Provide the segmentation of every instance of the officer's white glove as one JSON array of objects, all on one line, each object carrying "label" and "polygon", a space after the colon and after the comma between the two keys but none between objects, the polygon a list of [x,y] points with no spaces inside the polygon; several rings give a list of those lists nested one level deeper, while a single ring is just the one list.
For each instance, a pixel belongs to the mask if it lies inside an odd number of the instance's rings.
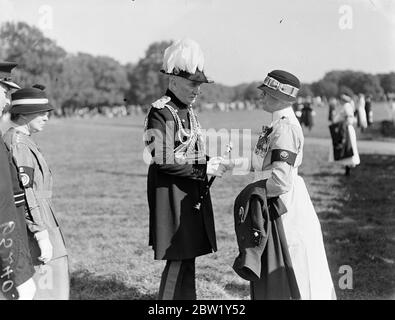
[{"label": "officer's white glove", "polygon": [[207,163],[207,169],[206,171],[207,175],[222,177],[222,176],[226,170],[225,166],[220,163],[224,160],[222,157],[212,157]]},{"label": "officer's white glove", "polygon": [[31,278],[27,280],[27,281],[20,285],[16,288],[18,292],[19,296],[18,300],[33,300],[36,290],[36,286],[34,282],[33,278]]},{"label": "officer's white glove", "polygon": [[38,232],[34,235],[38,243],[39,247],[41,251],[41,256],[37,259],[45,263],[47,263],[52,259],[53,253],[53,248],[49,238],[49,235],[47,230],[43,230],[43,231]]}]

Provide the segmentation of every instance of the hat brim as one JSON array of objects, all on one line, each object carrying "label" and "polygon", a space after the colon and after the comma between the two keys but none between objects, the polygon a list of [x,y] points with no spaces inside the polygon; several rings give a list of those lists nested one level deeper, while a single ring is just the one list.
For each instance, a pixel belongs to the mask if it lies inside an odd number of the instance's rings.
[{"label": "hat brim", "polygon": [[0,83],[6,86],[11,89],[21,89],[21,87],[15,83],[11,81],[4,80],[0,80]]},{"label": "hat brim", "polygon": [[51,105],[47,104],[48,105],[41,105],[28,104],[24,105],[20,105],[12,106],[10,110],[9,109],[9,113],[14,114],[31,114],[44,112],[48,111],[53,111],[54,109]]},{"label": "hat brim", "polygon": [[263,91],[280,100],[288,102],[294,102],[296,101],[296,97],[292,97],[281,92],[268,87],[265,85],[263,84],[256,88]]},{"label": "hat brim", "polygon": [[194,74],[190,74],[190,73],[183,71],[178,72],[180,73],[169,73],[162,69],[161,68],[160,72],[167,75],[171,75],[181,77],[189,80],[192,81],[200,83],[213,83],[214,81],[208,78],[203,72],[199,71]]}]

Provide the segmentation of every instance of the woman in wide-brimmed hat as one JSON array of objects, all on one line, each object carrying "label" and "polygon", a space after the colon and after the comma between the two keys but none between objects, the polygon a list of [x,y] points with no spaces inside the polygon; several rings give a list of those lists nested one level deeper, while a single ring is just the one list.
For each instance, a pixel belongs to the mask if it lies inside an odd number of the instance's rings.
[{"label": "woman in wide-brimmed hat", "polygon": [[32,88],[25,88],[18,90],[11,95],[11,119],[13,125],[4,136],[4,140],[11,150],[19,169],[19,174],[25,189],[26,197],[26,219],[28,230],[30,250],[36,272],[33,278],[36,283],[37,289],[34,299],[57,300],[69,299],[69,277],[67,253],[62,233],[55,215],[51,199],[52,195],[52,175],[43,155],[31,135],[42,131],[48,120],[49,112],[54,109],[50,104],[42,86],[37,86]]},{"label": "woman in wide-brimmed hat", "polygon": [[[283,286],[269,285],[270,277],[274,277],[284,271],[273,268],[279,263],[264,255],[266,259],[261,261],[267,265],[261,267],[266,273],[263,279],[256,281],[251,281],[251,298],[256,299],[335,299],[336,297],[326,256],[320,224],[303,179],[298,174],[298,167],[302,164],[304,138],[301,126],[293,111],[292,104],[295,100],[300,87],[300,83],[297,77],[290,73],[282,70],[274,70],[268,74],[263,83],[259,88],[262,92],[262,101],[263,109],[272,115],[272,122],[270,127],[264,127],[252,154],[250,169],[255,172],[255,181],[266,181],[265,187],[268,199],[279,197],[288,211],[280,216],[285,235],[287,247],[292,265],[287,267],[293,269],[297,284],[299,294],[295,294],[293,287],[290,294],[288,289]],[[237,160],[230,160],[230,165],[238,165]],[[282,290],[285,292],[272,292],[277,290]],[[291,285],[293,281],[287,280]],[[284,253],[285,258],[289,255]]]}]

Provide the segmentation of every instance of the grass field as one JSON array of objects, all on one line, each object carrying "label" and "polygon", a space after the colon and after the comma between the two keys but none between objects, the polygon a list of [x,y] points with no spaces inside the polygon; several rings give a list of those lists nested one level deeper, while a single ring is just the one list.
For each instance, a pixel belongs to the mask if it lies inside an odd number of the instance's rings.
[{"label": "grass field", "polygon": [[[148,244],[148,211],[146,197],[146,178],[147,166],[142,159],[143,144],[142,140],[143,116],[118,119],[52,119],[45,132],[36,136],[54,174],[54,202],[67,243],[70,256],[72,299],[155,299],[164,262],[153,260],[153,253]],[[372,149],[365,147],[361,153],[361,165],[353,171],[350,178],[343,177],[343,169],[332,166],[327,162],[328,140],[320,139],[329,137],[326,119],[326,110],[317,110],[316,125],[311,132],[306,132],[307,137],[300,174],[304,178],[322,225],[326,250],[334,283],[339,299],[395,299],[394,253],[395,247],[395,142],[393,155],[388,152],[380,155],[380,148]],[[250,176],[228,176],[215,181],[212,190],[217,232],[218,252],[197,259],[197,282],[199,299],[249,299],[248,283],[237,276],[231,267],[237,254],[237,247],[233,224],[233,201],[238,192],[249,182]],[[202,113],[199,118],[204,128],[254,128],[253,132],[257,132],[263,123],[270,122],[262,111],[238,112],[224,113]],[[353,289],[341,290],[338,284],[341,275],[339,268],[343,265],[350,265],[353,271]],[[385,114],[377,110],[377,119]]]}]

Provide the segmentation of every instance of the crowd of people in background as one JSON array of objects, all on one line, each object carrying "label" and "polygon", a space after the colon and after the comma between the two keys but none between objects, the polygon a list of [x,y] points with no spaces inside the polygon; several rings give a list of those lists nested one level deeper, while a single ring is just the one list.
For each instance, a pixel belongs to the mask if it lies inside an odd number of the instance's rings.
[{"label": "crowd of people in background", "polygon": [[[315,104],[314,102],[313,104],[313,99],[310,95],[305,98],[299,96],[296,101],[293,105],[293,107],[295,114],[301,125],[301,126],[305,126],[310,132],[313,127],[314,123],[314,117],[316,114],[313,108]],[[321,105],[322,103],[320,99],[318,101],[316,98],[316,103],[317,105]]]},{"label": "crowd of people in background", "polygon": [[[87,117],[104,116],[109,118],[129,116],[136,116],[145,114],[148,106],[134,105],[126,105],[122,106],[116,106],[112,107],[108,106],[100,107],[95,107],[87,108],[89,107],[77,108],[66,108],[58,112],[55,111],[54,115],[58,117]],[[195,109],[199,112],[209,111],[226,112],[238,110],[253,110],[259,108],[259,102],[251,100],[244,101],[221,102],[209,103],[203,103],[197,104]]]},{"label": "crowd of people in background", "polygon": [[[144,115],[147,110],[147,106],[135,105],[121,105],[119,106],[82,107],[80,108],[66,108],[62,110],[56,110],[53,112],[53,116],[58,117],[79,117],[84,118],[104,116],[110,118]],[[197,103],[195,109],[199,112],[211,111],[218,112],[244,111],[249,111],[261,108],[259,101],[251,100],[242,101],[238,100],[230,102]],[[309,97],[307,102],[303,102],[306,106],[306,113],[305,118],[311,120],[306,120],[306,124],[308,122],[311,130],[313,123],[312,117],[316,114],[314,113],[313,106],[320,106],[324,105],[319,96],[314,98]],[[304,101],[303,98],[298,98],[302,101]]]},{"label": "crowd of people in background", "polygon": [[[136,105],[121,105],[117,106],[103,106],[91,107],[69,108],[54,110],[51,116],[58,117],[78,117],[82,118],[101,117],[113,118],[131,116],[145,115],[146,111],[146,106]],[[331,124],[337,111],[341,106],[340,99],[336,97],[326,98],[308,96],[306,97],[299,96],[293,106],[297,118],[302,126],[311,131],[314,125],[314,119],[316,115],[315,108],[328,107],[328,120]],[[353,108],[357,126],[362,132],[373,124],[372,95],[359,94],[352,97],[350,103]],[[229,102],[197,103],[195,109],[199,112],[212,111],[216,112],[249,111],[261,108],[259,101],[252,100],[238,101]],[[395,123],[395,94],[389,94],[385,96],[389,121]]]}]

